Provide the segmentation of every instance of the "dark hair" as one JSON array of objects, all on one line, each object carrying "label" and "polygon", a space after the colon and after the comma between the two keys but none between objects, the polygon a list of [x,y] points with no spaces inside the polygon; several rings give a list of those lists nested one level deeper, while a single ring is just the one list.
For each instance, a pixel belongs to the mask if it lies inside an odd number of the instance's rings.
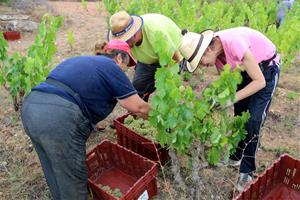
[{"label": "dark hair", "polygon": [[189,32],[188,31],[187,29],[182,29],[181,32],[182,35],[184,35]]},{"label": "dark hair", "polygon": [[212,45],[213,47],[216,41],[216,37],[213,37],[208,46],[212,47]]},{"label": "dark hair", "polygon": [[130,59],[128,54],[126,54],[128,53],[120,50],[113,50],[109,53],[100,53],[96,55],[102,55],[113,59],[114,58],[118,55],[120,54],[121,56],[122,62],[124,62],[127,60],[125,59]]},{"label": "dark hair", "polygon": [[120,54],[123,62],[124,61],[128,58],[128,56],[127,52],[115,49],[114,49],[109,53],[102,53],[98,54],[101,55],[111,58],[113,58]]}]

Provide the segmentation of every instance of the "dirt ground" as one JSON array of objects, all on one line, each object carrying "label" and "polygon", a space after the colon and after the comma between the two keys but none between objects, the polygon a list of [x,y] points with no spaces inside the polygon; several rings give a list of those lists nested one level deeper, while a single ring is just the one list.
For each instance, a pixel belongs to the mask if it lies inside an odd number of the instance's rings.
[{"label": "dirt ground", "polygon": [[[20,119],[19,114],[14,112],[11,99],[6,91],[1,86],[0,94],[0,199],[27,199],[31,200],[36,199],[43,200],[50,199],[50,195],[41,168],[37,155],[32,146],[29,139],[25,134]],[[257,174],[259,174],[272,164],[282,153],[288,153],[295,157],[300,158],[300,136],[299,132],[300,124],[300,60],[299,55],[294,64],[289,68],[284,70],[281,74],[279,85],[272,103],[268,117],[262,132],[261,148],[259,150],[257,156]],[[92,55],[95,42],[106,38],[106,22],[108,14],[105,10],[102,3],[94,2],[89,2],[86,11],[79,2],[62,2],[56,1],[49,3],[53,14],[64,16],[64,24],[61,31],[57,34],[57,42],[58,50],[56,59],[56,63],[68,57],[76,55]],[[224,167],[207,167],[202,173],[205,178],[204,182],[210,190],[209,193],[214,194],[210,199],[230,199],[229,194],[238,177],[237,169]],[[103,139],[109,139],[115,142],[115,130],[109,127],[113,119],[124,114],[125,110],[117,106],[113,113],[105,120],[98,125],[106,129],[102,131],[94,131],[88,141],[88,149],[92,148]],[[170,178],[168,166],[162,171],[167,175],[167,179],[163,181],[162,172],[159,173],[158,182],[158,194],[154,199],[162,200],[175,198],[178,194],[172,186],[174,184]],[[20,51],[24,53],[32,42],[34,41],[35,33],[22,33],[22,40],[9,42],[9,52]],[[67,43],[67,30],[73,30],[75,38],[75,42],[72,50]],[[211,75],[215,77],[213,71],[209,70],[203,78],[208,81]],[[31,13],[36,19],[39,19],[41,11],[38,10]],[[0,12],[10,9],[0,6]],[[127,74],[132,75],[132,70]]]}]

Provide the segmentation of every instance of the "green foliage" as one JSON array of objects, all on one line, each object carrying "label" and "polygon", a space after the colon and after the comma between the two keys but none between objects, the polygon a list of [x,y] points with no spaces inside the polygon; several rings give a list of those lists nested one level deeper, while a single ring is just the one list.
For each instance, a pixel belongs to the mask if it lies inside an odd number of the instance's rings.
[{"label": "green foliage", "polygon": [[294,120],[290,117],[286,116],[285,118],[284,116],[283,122],[286,129],[290,131],[290,130],[294,128],[295,124],[295,120]]},{"label": "green foliage", "polygon": [[287,67],[291,64],[300,48],[300,2],[295,1],[293,6],[291,10],[287,13],[284,19],[284,23],[281,25],[279,29],[276,29],[275,25],[271,25],[268,30],[265,34],[276,44],[277,50],[281,55],[281,62],[283,67]]},{"label": "green foliage", "polygon": [[193,90],[196,88],[198,83],[197,82],[197,81],[192,78],[189,82],[189,84]]},{"label": "green foliage", "polygon": [[106,9],[111,15],[116,12],[121,10],[121,5],[120,7],[122,0],[103,0],[104,6],[105,4]]},{"label": "green foliage", "polygon": [[88,11],[87,4],[88,3],[84,0],[81,0],[81,6],[87,11]]},{"label": "green foliage", "polygon": [[0,32],[0,59],[1,61],[6,59],[8,55],[7,54],[7,48],[8,46],[6,40],[5,40],[2,32]]},{"label": "green foliage", "polygon": [[67,42],[71,49],[73,49],[73,45],[75,41],[74,33],[73,30],[69,29],[67,32]]},{"label": "green foliage", "polygon": [[[233,101],[235,97],[235,93],[237,89],[237,84],[241,82],[241,76],[238,70],[233,71],[227,66],[219,79],[213,82],[208,88],[204,90],[201,98],[197,98],[189,85],[185,87],[182,84],[182,80],[178,73],[178,65],[172,61],[172,56],[173,50],[163,48],[165,40],[162,35],[156,35],[155,48],[158,52],[160,59],[161,65],[167,66],[158,69],[155,76],[156,95],[151,100],[152,111],[150,113],[150,123],[158,129],[157,140],[163,145],[171,148],[183,153],[188,153],[194,141],[198,141],[207,147],[206,153],[208,162],[215,164],[220,160],[221,154],[228,158],[230,153],[234,151],[239,141],[245,137],[246,132],[243,127],[249,117],[249,113],[245,113],[241,116],[231,117],[225,108],[228,101]],[[220,105],[223,109],[217,109],[216,105]]]},{"label": "green foliage", "polygon": [[9,3],[11,1],[9,0],[0,0],[0,4],[3,3]]},{"label": "green foliage", "polygon": [[288,99],[292,100],[296,100],[299,96],[300,95],[294,92],[291,92],[287,93],[287,95]]},{"label": "green foliage", "polygon": [[300,48],[300,3],[296,0],[292,8],[285,17],[283,25],[278,29],[276,29],[276,14],[279,6],[275,0],[261,0],[257,1],[249,0],[217,0],[213,1],[197,0],[130,0],[104,0],[103,2],[110,15],[121,10],[125,10],[131,14],[136,14],[140,15],[148,13],[160,13],[171,18],[181,29],[186,28],[190,31],[196,32],[200,32],[206,29],[221,30],[234,27],[243,26],[248,26],[261,32],[273,41],[277,48],[277,50],[281,55],[283,67],[288,67],[295,57]]},{"label": "green foliage", "polygon": [[3,76],[4,70],[3,61],[7,59],[8,55],[7,54],[7,47],[8,47],[7,43],[4,38],[2,32],[0,32],[0,61],[2,64],[0,66],[0,85],[2,85],[3,84],[5,80]]},{"label": "green foliage", "polygon": [[150,123],[150,122],[141,118],[136,119],[132,116],[130,115],[124,120],[124,124],[129,128],[146,137],[151,140],[155,140],[156,134],[157,136],[157,131]]},{"label": "green foliage", "polygon": [[17,52],[13,53],[12,57],[8,57],[6,50],[7,44],[0,39],[0,49],[3,53],[0,60],[2,64],[0,76],[1,83],[10,93],[13,98],[14,102],[15,110],[17,111],[23,99],[24,95],[30,92],[31,88],[39,83],[45,79],[50,70],[52,61],[57,50],[55,43],[56,37],[56,33],[62,24],[62,17],[56,17],[45,15],[42,20],[40,24],[39,29],[34,42],[28,49],[27,56],[23,56],[21,53]]},{"label": "green foliage", "polygon": [[5,82],[9,83],[10,92],[13,97],[23,96],[25,92],[25,90],[24,85],[25,87],[27,83],[28,85],[28,77],[24,76],[25,72],[25,67],[26,57],[22,56],[20,53],[16,52],[8,59],[7,65],[4,66],[4,71],[6,71],[5,78],[4,76]]},{"label": "green foliage", "polygon": [[274,150],[277,156],[280,156],[285,153],[292,155],[294,155],[295,154],[291,148],[287,147],[276,147]]},{"label": "green foliage", "polygon": [[188,72],[189,71],[184,71],[182,75],[183,80],[185,81],[189,81],[192,77],[192,73]]},{"label": "green foliage", "polygon": [[[219,80],[215,81],[210,87],[203,91],[203,97],[197,98],[190,86],[183,87],[181,77],[177,74],[178,70],[178,66],[173,62],[172,57],[175,49],[165,49],[164,38],[158,35],[154,45],[157,54],[159,54],[159,61],[162,66],[168,66],[168,68],[159,68],[156,74],[156,85],[157,91],[151,102],[153,109],[150,114],[150,121],[158,130],[157,138],[161,144],[166,145],[181,152],[187,152],[193,141],[199,140],[208,147],[207,158],[211,163],[215,163],[219,160],[221,152],[227,155],[234,150],[238,142],[243,138],[245,133],[244,124],[247,120],[250,114],[245,114],[233,118],[229,116],[225,109],[221,110],[215,110],[215,105],[220,104],[222,108],[226,103],[234,98],[236,87],[240,80],[239,72],[226,69],[221,76]],[[248,26],[261,32],[269,38],[276,45],[278,53],[281,55],[281,63],[283,67],[289,67],[300,47],[300,2],[295,2],[292,8],[285,17],[282,25],[278,30],[276,27],[276,15],[278,8],[277,2],[272,0],[262,0],[258,1],[246,0],[217,0],[213,1],[199,0],[134,0],[130,1],[126,0],[103,0],[105,5],[110,14],[114,13],[121,10],[125,10],[131,14],[160,13],[171,18],[181,28],[187,28],[189,31],[198,32],[208,29],[220,30],[240,26]]]}]

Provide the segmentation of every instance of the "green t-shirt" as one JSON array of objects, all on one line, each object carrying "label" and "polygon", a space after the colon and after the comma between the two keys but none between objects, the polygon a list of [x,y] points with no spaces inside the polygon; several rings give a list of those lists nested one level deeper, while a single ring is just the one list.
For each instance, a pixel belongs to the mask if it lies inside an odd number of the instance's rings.
[{"label": "green t-shirt", "polygon": [[154,52],[153,45],[155,39],[155,35],[157,32],[163,34],[166,40],[165,45],[169,45],[164,48],[169,49],[174,48],[172,49],[176,50],[180,47],[182,40],[181,30],[172,20],[165,16],[158,14],[146,14],[141,16],[144,21],[142,28],[143,40],[140,46],[135,46],[131,49],[134,57],[139,61],[146,64],[151,64],[158,63],[159,59],[158,55]]}]

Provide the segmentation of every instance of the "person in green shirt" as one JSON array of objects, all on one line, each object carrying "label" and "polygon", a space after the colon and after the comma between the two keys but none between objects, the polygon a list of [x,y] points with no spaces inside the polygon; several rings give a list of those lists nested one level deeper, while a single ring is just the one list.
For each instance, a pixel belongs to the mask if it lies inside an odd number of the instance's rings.
[{"label": "person in green shirt", "polygon": [[[141,97],[146,101],[148,101],[149,96],[155,89],[155,81],[154,77],[156,69],[160,67],[159,62],[159,55],[155,52],[154,45],[156,38],[155,38],[158,33],[165,37],[164,48],[169,49],[174,51],[173,58],[175,62],[179,63],[182,57],[177,49],[181,46],[182,38],[181,29],[169,18],[160,14],[147,14],[139,16],[135,15],[130,15],[124,11],[120,11],[110,16],[110,29],[108,35],[108,40],[115,39],[126,41],[131,48],[133,56],[137,59],[137,63],[135,73],[133,80],[133,85]],[[184,61],[179,64],[183,65]]]}]

